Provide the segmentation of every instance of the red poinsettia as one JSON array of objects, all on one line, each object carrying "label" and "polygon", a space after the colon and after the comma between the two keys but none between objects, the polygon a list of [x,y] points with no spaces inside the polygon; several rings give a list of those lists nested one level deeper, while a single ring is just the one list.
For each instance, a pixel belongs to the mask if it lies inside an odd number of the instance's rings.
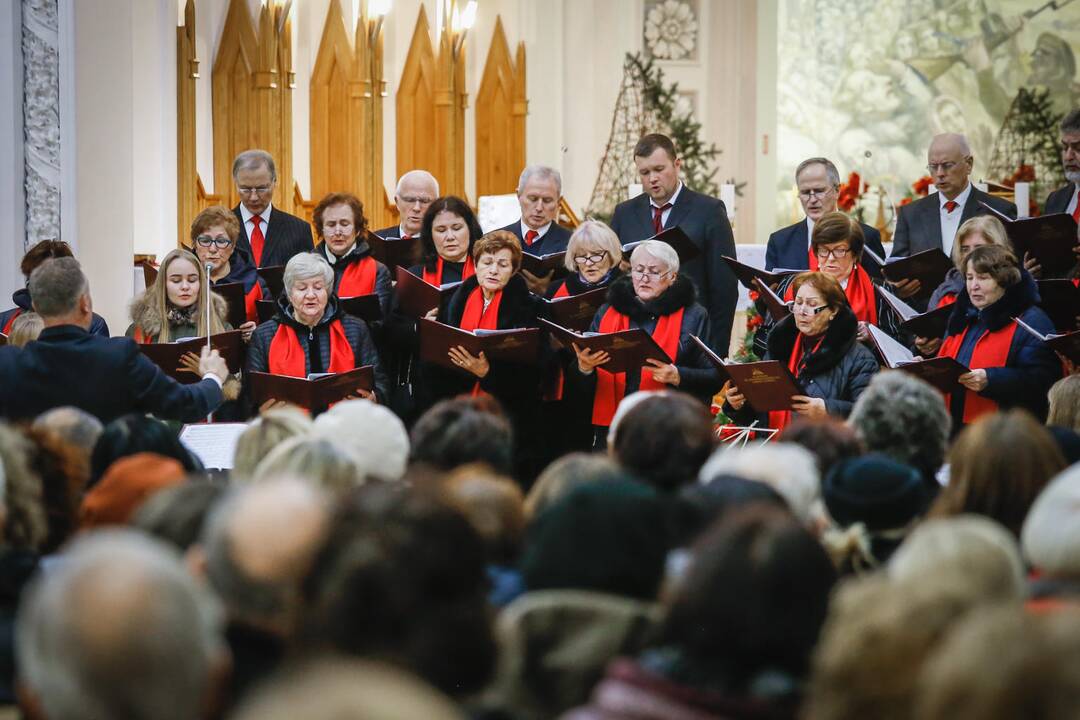
[{"label": "red poinsettia", "polygon": [[1034,182],[1036,178],[1034,166],[1021,163],[1020,167],[1014,172],[1012,176],[1003,180],[1001,183],[1008,187],[1015,187],[1016,182]]},{"label": "red poinsettia", "polygon": [[857,172],[852,172],[849,176],[848,181],[840,186],[837,203],[838,209],[848,212],[852,210],[861,195],[863,190],[863,186],[861,178]]},{"label": "red poinsettia", "polygon": [[929,186],[934,183],[930,176],[923,176],[912,184],[912,189],[916,196],[923,197],[927,196],[929,191]]},{"label": "red poinsettia", "polygon": [[899,201],[899,206],[905,206],[909,204],[913,201],[912,197],[908,196],[903,198]]}]

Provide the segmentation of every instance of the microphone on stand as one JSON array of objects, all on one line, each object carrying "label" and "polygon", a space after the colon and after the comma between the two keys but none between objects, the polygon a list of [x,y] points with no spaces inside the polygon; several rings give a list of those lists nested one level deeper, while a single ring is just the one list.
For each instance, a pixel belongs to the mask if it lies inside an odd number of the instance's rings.
[{"label": "microphone on stand", "polygon": [[[206,340],[208,353],[212,351],[211,334],[211,313],[212,299],[210,285],[210,276],[213,269],[213,264],[208,261],[205,265],[205,274],[206,278],[205,287],[201,288],[204,292],[206,311]],[[207,415],[207,423],[213,423],[213,412]],[[223,383],[226,378],[222,378]]]}]

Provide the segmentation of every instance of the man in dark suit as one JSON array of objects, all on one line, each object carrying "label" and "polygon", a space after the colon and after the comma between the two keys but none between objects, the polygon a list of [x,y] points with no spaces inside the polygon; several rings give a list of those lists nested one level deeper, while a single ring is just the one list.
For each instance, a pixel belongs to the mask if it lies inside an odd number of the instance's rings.
[{"label": "man in dark suit", "polygon": [[[519,178],[517,192],[521,213],[519,220],[501,229],[513,233],[521,244],[524,252],[537,256],[566,251],[571,233],[556,222],[561,194],[561,174],[554,169],[540,164],[525,167]],[[554,270],[540,278],[523,269],[521,273],[532,292],[543,296],[553,278]]]},{"label": "man in dark suit", "polygon": [[724,255],[735,257],[736,253],[733,235],[724,204],[721,200],[694,191],[683,185],[679,176],[681,164],[672,141],[664,135],[650,134],[640,139],[634,150],[634,161],[644,188],[643,194],[621,203],[615,208],[611,225],[623,245],[649,238],[663,230],[679,226],[701,251],[701,255],[681,266],[681,271],[692,279],[696,286],[701,304],[708,310],[713,349],[722,356],[727,356],[737,298],[737,280],[722,259]]},{"label": "man in dark suit", "polygon": [[1080,265],[1080,108],[1074,108],[1063,119],[1060,124],[1060,139],[1063,169],[1068,184],[1050,193],[1047,198],[1043,214],[1062,213],[1070,214],[1078,224],[1078,241],[1073,252],[1077,254],[1077,261]]},{"label": "man in dark suit", "polygon": [[131,412],[152,413],[163,418],[192,422],[203,418],[222,403],[222,383],[229,373],[226,364],[216,351],[203,351],[199,364],[202,381],[184,386],[168,376],[142,353],[134,341],[126,338],[106,338],[89,333],[93,315],[87,279],[74,258],[59,258],[46,261],[32,273],[28,283],[35,311],[43,318],[45,327],[38,340],[21,349],[8,346],[0,347],[0,417],[13,421],[33,419],[45,411],[60,406],[74,406],[96,416],[104,423]]},{"label": "man in dark suit", "polygon": [[425,170],[410,170],[401,176],[398,181],[395,193],[395,203],[399,213],[400,224],[373,231],[381,238],[411,238],[420,236],[424,216],[429,206],[439,197],[439,185],[434,176]]},{"label": "man in dark suit", "polygon": [[234,161],[232,171],[234,181],[241,200],[234,211],[240,222],[242,232],[237,241],[237,249],[253,260],[257,267],[285,265],[291,257],[302,252],[310,252],[314,246],[311,226],[303,219],[273,207],[271,202],[277,179],[275,163],[271,155],[265,151],[256,149],[241,152]]},{"label": "man in dark suit", "polygon": [[[973,157],[967,139],[961,134],[948,133],[934,136],[928,151],[928,171],[935,184],[936,192],[900,208],[895,231],[892,256],[905,257],[936,247],[950,257],[956,232],[963,222],[977,215],[989,214],[982,202],[1013,218],[1017,217],[1017,208],[1013,203],[990,195],[975,188],[969,181],[973,166]],[[923,295],[927,295],[933,288],[922,289],[918,280],[910,280],[895,285],[896,292],[902,297],[910,297],[924,290]]]},{"label": "man in dark suit", "polygon": [[[800,201],[806,216],[804,220],[776,231],[770,235],[766,249],[765,270],[817,268],[816,258],[811,258],[810,243],[814,225],[825,214],[836,211],[840,182],[839,171],[829,159],[819,157],[805,160],[797,167],[795,175]],[[875,228],[860,222],[864,236],[864,245],[880,257],[884,258],[885,252],[881,242],[880,232]],[[881,267],[864,252],[861,262],[866,271],[873,277],[881,278]]]}]

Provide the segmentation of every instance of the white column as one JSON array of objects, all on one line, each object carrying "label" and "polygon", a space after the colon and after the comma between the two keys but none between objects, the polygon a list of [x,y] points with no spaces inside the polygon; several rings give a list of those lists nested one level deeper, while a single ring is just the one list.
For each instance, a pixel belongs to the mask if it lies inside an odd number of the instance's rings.
[{"label": "white column", "polygon": [[22,119],[23,97],[23,78],[21,40],[21,2],[0,3],[0,307],[9,308],[9,296],[24,283],[18,268],[24,249],[25,235],[24,227],[25,211],[23,188],[24,172],[23,123]]}]

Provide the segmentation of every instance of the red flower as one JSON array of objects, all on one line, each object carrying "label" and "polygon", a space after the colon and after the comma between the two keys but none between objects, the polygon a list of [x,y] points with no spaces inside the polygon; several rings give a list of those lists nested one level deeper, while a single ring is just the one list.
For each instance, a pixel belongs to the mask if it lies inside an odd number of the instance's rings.
[{"label": "red flower", "polygon": [[758,300],[760,296],[759,292],[755,290],[750,290],[748,293],[749,299],[754,302]]},{"label": "red flower", "polygon": [[857,172],[852,172],[849,176],[848,181],[840,186],[838,193],[838,198],[837,202],[838,208],[846,212],[850,211],[855,205],[862,193],[862,183],[861,178]]},{"label": "red flower", "polygon": [[923,176],[912,184],[912,189],[917,196],[923,197],[928,195],[929,187],[933,182],[931,176]]},{"label": "red flower", "polygon": [[905,197],[900,200],[900,201],[898,205],[902,207],[909,204],[914,200],[910,197]]}]

